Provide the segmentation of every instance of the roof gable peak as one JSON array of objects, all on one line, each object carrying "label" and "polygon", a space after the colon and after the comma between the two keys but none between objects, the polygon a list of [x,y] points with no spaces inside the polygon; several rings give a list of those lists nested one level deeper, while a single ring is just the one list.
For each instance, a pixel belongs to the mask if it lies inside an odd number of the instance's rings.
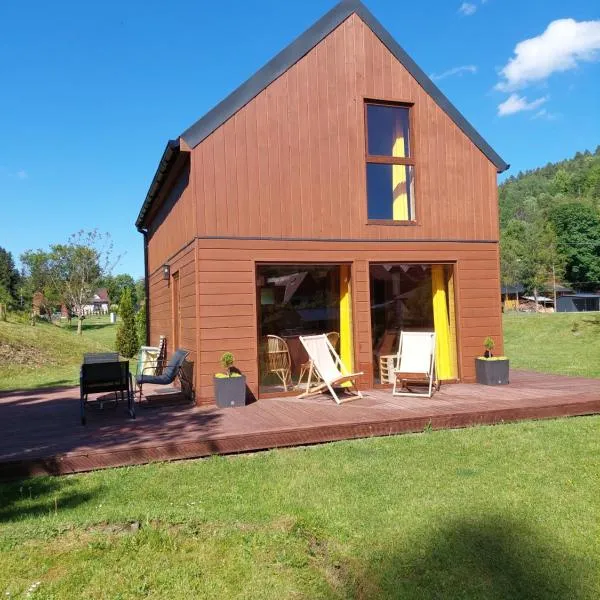
[{"label": "roof gable peak", "polygon": [[351,15],[356,14],[409,72],[440,107],[501,172],[509,167],[445,96],[427,75],[403,49],[360,0],[341,0],[339,3],[233,92],[184,132],[180,136],[191,148],[195,147],[307,54]]}]

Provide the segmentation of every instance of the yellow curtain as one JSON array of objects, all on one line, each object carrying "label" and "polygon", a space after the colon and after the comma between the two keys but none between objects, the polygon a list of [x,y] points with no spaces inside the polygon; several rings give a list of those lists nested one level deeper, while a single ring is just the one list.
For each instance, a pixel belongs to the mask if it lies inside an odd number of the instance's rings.
[{"label": "yellow curtain", "polygon": [[350,265],[340,265],[340,357],[343,363],[351,373],[353,369],[353,357],[352,320],[352,314],[351,279],[351,269]]},{"label": "yellow curtain", "polygon": [[[406,168],[404,165],[392,165],[393,207],[393,220],[398,221],[405,221],[409,219]],[[395,157],[405,158],[405,143],[402,119],[397,118],[396,123],[396,137],[391,154]]]},{"label": "yellow curtain", "polygon": [[451,378],[454,379],[458,378],[457,342],[456,331],[455,295],[454,284],[454,272],[453,267],[448,267],[448,277],[447,281],[448,299],[449,331],[449,347],[451,371]]},{"label": "yellow curtain", "polygon": [[432,275],[432,285],[433,305],[434,327],[436,335],[436,371],[440,380],[456,379],[457,375],[456,344],[456,331],[454,311],[454,301],[453,276],[450,277],[447,289],[445,277],[445,269],[443,265],[432,265],[431,269]]}]

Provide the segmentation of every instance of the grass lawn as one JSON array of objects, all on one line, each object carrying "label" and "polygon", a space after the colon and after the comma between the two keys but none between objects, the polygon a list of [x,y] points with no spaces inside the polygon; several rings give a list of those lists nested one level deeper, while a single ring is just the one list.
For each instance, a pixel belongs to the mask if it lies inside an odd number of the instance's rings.
[{"label": "grass lawn", "polygon": [[583,417],[373,439],[241,456],[108,470],[85,475],[33,479],[0,486],[0,595],[9,598],[224,598],[491,599],[596,599],[600,597],[600,417]]},{"label": "grass lawn", "polygon": [[113,351],[117,326],[110,324],[108,316],[87,318],[84,322],[83,334],[79,337],[76,333],[76,321],[72,327],[51,325],[43,321],[34,327],[11,320],[4,322],[0,321],[0,390],[17,389],[79,384],[79,370],[84,352],[92,352]]},{"label": "grass lawn", "polygon": [[591,377],[600,377],[600,313],[571,313],[539,314],[515,313],[504,314],[505,354],[510,358],[511,367],[543,372]]}]

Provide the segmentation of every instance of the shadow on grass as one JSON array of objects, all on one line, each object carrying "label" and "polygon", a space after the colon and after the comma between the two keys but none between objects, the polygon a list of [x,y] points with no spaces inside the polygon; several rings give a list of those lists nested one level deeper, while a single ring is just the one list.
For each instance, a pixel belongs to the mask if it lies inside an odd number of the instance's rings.
[{"label": "shadow on grass", "polygon": [[524,523],[497,517],[483,520],[460,521],[437,532],[421,543],[416,543],[408,553],[391,549],[369,557],[366,568],[341,567],[342,579],[346,583],[349,595],[363,600],[384,598],[409,600],[424,599],[514,600],[561,599],[580,600],[591,597],[584,588],[585,576],[577,559],[564,551],[557,550],[560,546],[557,541],[543,539]]},{"label": "shadow on grass", "polygon": [[[116,327],[116,325],[109,322],[97,323],[86,323],[85,319],[82,328],[82,335],[87,331],[103,329],[110,327]],[[63,325],[60,327],[67,331],[77,333],[77,327],[76,323],[71,325]]]},{"label": "shadow on grass", "polygon": [[95,493],[88,491],[77,491],[72,489],[73,481],[63,478],[43,477],[4,483],[0,487],[0,523],[20,520],[24,518],[57,514],[66,509],[72,509],[91,500]]}]

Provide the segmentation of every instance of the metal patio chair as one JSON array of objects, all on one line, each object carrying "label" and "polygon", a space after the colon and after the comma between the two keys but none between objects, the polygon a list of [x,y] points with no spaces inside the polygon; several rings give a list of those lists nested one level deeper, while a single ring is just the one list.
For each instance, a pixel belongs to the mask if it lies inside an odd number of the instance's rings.
[{"label": "metal patio chair", "polygon": [[[186,376],[183,367],[186,359],[190,352],[185,349],[177,349],[167,364],[156,364],[155,371],[161,374],[155,375],[137,373],[135,378],[137,390],[139,393],[139,402],[142,402],[143,390],[143,384],[170,385],[179,377],[183,390],[186,385],[191,391],[191,383]],[[147,360],[144,364],[146,369],[150,364]]]},{"label": "metal patio chair", "polygon": [[116,353],[107,353],[103,355],[85,355],[80,374],[80,414],[82,426],[86,424],[86,406],[92,402],[96,403],[103,407],[104,403],[111,400],[101,399],[89,400],[89,395],[110,392],[115,394],[114,402],[118,404],[119,396],[122,400],[127,395],[128,411],[131,418],[135,418],[135,410],[133,398],[133,385],[128,361],[120,361]]}]

